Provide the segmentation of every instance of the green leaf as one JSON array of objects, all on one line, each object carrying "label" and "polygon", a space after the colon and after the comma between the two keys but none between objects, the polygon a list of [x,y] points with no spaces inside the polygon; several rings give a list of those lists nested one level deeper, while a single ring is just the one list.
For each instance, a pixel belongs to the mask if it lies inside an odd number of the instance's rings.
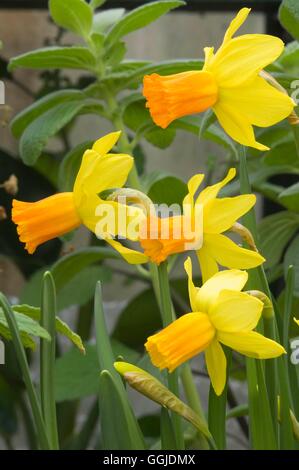
[{"label": "green leaf", "polygon": [[[78,348],[81,353],[85,351],[82,341],[79,335],[72,331],[70,327],[63,321],[58,317],[56,317],[55,324],[56,331],[67,338]],[[40,323],[41,313],[39,307],[34,307],[30,305],[22,304],[24,305],[17,305],[13,306],[13,312],[20,313]]]},{"label": "green leaf", "polygon": [[100,418],[102,434],[103,448],[105,450],[144,450],[145,447],[142,441],[142,437],[137,434],[131,424],[132,419],[131,414],[131,409],[127,410],[128,401],[127,397],[121,393],[117,385],[116,379],[108,370],[103,370],[100,375]]},{"label": "green leaf", "polygon": [[109,9],[102,11],[99,12],[94,15],[93,20],[92,31],[99,33],[104,33],[114,24],[121,19],[125,12],[125,8],[115,8],[113,9]]},{"label": "green leaf", "polygon": [[[84,305],[93,297],[95,286],[98,280],[105,282],[110,281],[111,272],[108,267],[96,266],[85,266],[80,271],[74,270],[74,273],[70,273],[69,277],[64,280],[65,284],[63,286],[59,285],[57,289],[58,309],[60,311],[70,306],[75,305],[79,306]],[[37,306],[39,305],[39,294],[41,287],[42,276],[45,270],[44,268],[35,273],[33,277],[29,281],[23,290],[21,298],[22,302]],[[55,279],[55,270],[53,271]]]},{"label": "green leaf", "polygon": [[53,450],[59,449],[55,396],[54,381],[54,368],[56,353],[56,291],[54,281],[51,274],[48,270],[43,277],[43,282],[41,292],[41,306],[40,323],[47,331],[52,339],[49,343],[41,338],[40,345],[40,391],[41,407],[44,421],[50,443]]},{"label": "green leaf", "polygon": [[295,279],[295,283],[294,296],[299,297],[299,236],[297,236],[292,242],[288,248],[285,255],[284,261],[284,265],[285,279],[287,278],[287,274],[288,272],[289,266],[293,265],[294,267]]},{"label": "green leaf", "polygon": [[20,142],[20,154],[24,162],[28,165],[34,165],[37,160],[40,156],[45,145],[50,137],[52,137],[74,118],[80,111],[84,107],[84,103],[79,101],[68,101],[57,105],[47,111],[36,119],[27,127],[22,135]]},{"label": "green leaf", "polygon": [[[96,345],[88,343],[84,345],[86,354],[82,355],[77,349],[72,348],[57,360],[55,366],[55,377],[56,401],[61,402],[61,401],[79,399],[99,393],[99,374],[100,370],[97,355]],[[138,360],[139,355],[135,351],[113,339],[111,343],[115,360],[121,355],[126,360],[134,362]]]},{"label": "green leaf", "polygon": [[279,198],[280,203],[290,210],[295,212],[299,212],[299,183],[296,183],[283,191],[280,193]]},{"label": "green leaf", "polygon": [[261,251],[266,259],[265,268],[271,268],[277,264],[278,264],[282,256],[284,250],[287,244],[299,228],[299,216],[293,213],[283,211],[268,216],[263,219],[259,225],[259,236],[261,244]]},{"label": "green leaf", "polygon": [[152,185],[149,190],[148,195],[153,202],[157,204],[166,204],[169,206],[173,204],[177,204],[181,207],[183,199],[187,195],[188,191],[187,185],[183,181],[178,178],[174,176],[169,176],[163,177],[163,174],[160,179],[154,183]]},{"label": "green leaf", "polygon": [[90,3],[90,7],[94,9],[95,9],[103,5],[107,0],[91,0]]},{"label": "green leaf", "polygon": [[171,10],[185,4],[183,1],[176,0],[172,1],[164,0],[165,1],[152,2],[135,9],[127,14],[127,15],[118,21],[111,29],[106,37],[106,41],[107,47],[110,47],[111,45],[122,37],[130,33],[131,32],[144,27],[157,19]]},{"label": "green leaf", "polygon": [[264,159],[265,164],[270,166],[279,165],[283,165],[287,164],[291,165],[295,164],[298,159],[296,147],[294,140],[291,136],[285,140],[278,142],[271,146],[270,150],[266,152]]},{"label": "green leaf", "polygon": [[66,68],[73,69],[94,70],[95,66],[95,59],[91,52],[86,47],[73,46],[75,47],[47,47],[35,50],[12,58],[9,64],[9,71],[13,71],[17,68],[42,69],[55,69],[57,68],[62,69]]},{"label": "green leaf", "polygon": [[[201,134],[202,138],[212,141],[231,151],[232,153],[236,155],[237,151],[234,143],[226,133],[216,123],[212,125],[210,121],[208,128],[205,124],[204,129]],[[201,122],[201,117],[188,116],[177,120],[171,124],[171,128],[183,130],[194,134],[198,136],[200,132]],[[212,116],[211,119],[212,122]]]},{"label": "green leaf", "polygon": [[90,247],[80,249],[75,252],[65,256],[60,259],[50,268],[43,268],[40,270],[35,272],[28,282],[26,283],[25,287],[21,293],[20,302],[28,304],[38,306],[40,301],[39,296],[41,281],[43,274],[46,269],[50,269],[54,279],[58,295],[58,299],[63,288],[69,284],[72,279],[83,270],[93,264],[106,259],[122,259],[116,250],[104,247]]},{"label": "green leaf", "polygon": [[[22,344],[26,347],[33,349],[35,349],[36,345],[31,336],[43,338],[50,341],[50,337],[46,330],[39,325],[39,323],[23,314],[22,313],[14,312],[16,321],[21,335]],[[12,336],[3,311],[0,307],[0,336],[6,339],[11,340]]]},{"label": "green leaf", "polygon": [[62,258],[55,263],[51,269],[52,274],[54,278],[57,291],[61,289],[78,273],[86,267],[105,259],[122,259],[117,251],[106,247],[90,247],[81,249]]},{"label": "green leaf", "polygon": [[94,33],[91,34],[90,38],[93,44],[93,47],[95,52],[99,57],[102,53],[102,51],[105,37],[104,34],[94,32]]},{"label": "green leaf", "polygon": [[59,104],[70,101],[79,101],[84,99],[85,97],[81,91],[72,89],[62,90],[56,91],[47,95],[36,101],[15,116],[11,123],[11,130],[13,134],[16,138],[20,137],[28,125],[42,114]]},{"label": "green leaf", "polygon": [[[98,361],[101,373],[100,380],[100,415],[102,438],[104,444],[104,448],[131,449],[144,449],[144,443],[142,434],[127,397],[124,385],[120,377],[114,367],[114,355],[112,349],[111,341],[108,333],[103,305],[101,283],[98,282],[95,292],[94,312],[95,318],[96,341]],[[121,433],[115,435],[115,429],[119,429]]]},{"label": "green leaf", "polygon": [[126,44],[122,41],[115,43],[103,56],[103,60],[105,64],[110,66],[113,67],[120,63],[123,59],[127,51]]},{"label": "green leaf", "polygon": [[[139,350],[144,350],[144,344],[148,336],[152,334],[161,327],[161,319],[159,309],[153,291],[150,289],[142,292],[133,299],[122,312],[114,329],[113,338],[117,339],[129,347]],[[131,328],[133,324],[135,328]]]},{"label": "green leaf", "polygon": [[56,401],[61,402],[61,401],[78,399],[92,395],[97,394],[99,389],[99,368],[95,346],[96,345],[85,345],[86,354],[84,355],[80,354],[78,350],[73,348],[56,360],[55,367],[55,393]]},{"label": "green leaf", "polygon": [[171,450],[176,449],[177,443],[176,445],[176,440],[174,428],[173,424],[171,420],[169,411],[166,407],[162,407],[161,410],[160,424],[161,434],[161,449],[166,450]]},{"label": "green leaf", "polygon": [[299,56],[299,42],[297,41],[292,41],[286,45],[283,52],[281,56],[279,57],[278,62],[284,66],[292,69],[293,68],[298,68]]},{"label": "green leaf", "polygon": [[217,119],[215,114],[212,109],[209,109],[209,110],[205,112],[201,120],[199,128],[199,140],[200,140],[204,133],[216,120]]},{"label": "green leaf", "polygon": [[284,0],[280,6],[279,11],[279,19],[281,23],[284,27],[294,38],[299,39],[299,5],[297,0]]},{"label": "green leaf", "polygon": [[72,305],[84,305],[93,298],[95,288],[96,284],[99,280],[103,283],[111,280],[111,270],[106,266],[88,266],[76,274],[63,288],[59,290],[58,297],[58,307],[60,311]]},{"label": "green leaf", "polygon": [[77,174],[79,170],[84,152],[92,147],[94,141],[87,141],[80,144],[71,150],[64,158],[61,164],[59,169],[58,182],[58,186],[61,191],[72,191]]},{"label": "green leaf", "polygon": [[50,0],[49,5],[50,13],[55,23],[59,26],[69,30],[76,34],[86,38],[90,32],[92,25],[92,10],[90,6],[83,0]]},{"label": "green leaf", "polygon": [[41,157],[42,158],[39,158],[34,166],[34,169],[47,180],[52,184],[54,188],[57,188],[58,173],[60,165],[59,166],[59,161],[56,159],[52,157],[54,156],[47,153],[43,153]]}]

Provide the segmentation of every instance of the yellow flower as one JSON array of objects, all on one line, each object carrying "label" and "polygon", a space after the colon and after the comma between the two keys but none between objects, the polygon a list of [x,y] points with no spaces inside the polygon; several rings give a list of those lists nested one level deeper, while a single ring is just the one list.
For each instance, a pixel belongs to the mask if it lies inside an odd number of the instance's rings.
[{"label": "yellow flower", "polygon": [[[236,176],[236,169],[232,168],[228,172],[227,176],[221,181],[211,186],[208,186],[200,192],[194,203],[196,208],[197,205],[202,205],[203,209],[203,242],[201,247],[197,250],[197,254],[202,273],[203,283],[218,271],[218,264],[227,268],[246,269],[250,269],[262,264],[265,260],[260,254],[255,251],[243,248],[239,246],[226,236],[223,233],[229,230],[237,220],[250,210],[255,205],[256,199],[255,195],[251,194],[241,195],[233,197],[219,198],[217,197],[220,190],[231,180]],[[201,183],[205,175],[197,175],[188,182],[189,193],[186,197],[185,202],[189,199],[193,199],[200,183]]]},{"label": "yellow flower", "polygon": [[217,273],[199,288],[195,287],[192,280],[192,267],[191,260],[189,257],[185,263],[185,269],[188,275],[189,296],[192,312],[184,315],[156,334],[148,338],[145,347],[154,365],[162,369],[166,368],[171,372],[181,364],[205,350],[205,356],[207,368],[215,393],[220,396],[224,388],[226,380],[226,358],[221,343],[249,357],[264,359],[277,357],[285,353],[284,348],[279,344],[254,331],[262,314],[263,304],[260,300],[241,291],[247,282],[248,275],[245,271],[233,270],[226,270]]},{"label": "yellow flower", "polygon": [[261,265],[265,260],[259,253],[239,246],[223,234],[231,228],[235,222],[253,207],[256,201],[256,196],[251,194],[225,198],[217,198],[219,191],[236,175],[236,170],[232,167],[224,179],[218,183],[207,187],[195,198],[196,193],[204,178],[204,174],[197,174],[188,181],[188,193],[183,202],[183,215],[168,218],[148,217],[144,216],[144,220],[140,223],[140,229],[136,239],[140,244],[144,254],[140,257],[141,253],[134,250],[129,250],[116,240],[108,240],[124,257],[129,263],[136,262],[136,256],[142,262],[151,261],[159,265],[163,261],[170,255],[191,250],[196,250],[201,268],[203,281],[206,280],[218,271],[218,264],[229,268],[248,269]]},{"label": "yellow flower", "polygon": [[17,230],[21,241],[25,243],[25,247],[31,255],[39,245],[51,239],[62,235],[78,227],[82,224],[86,225],[90,230],[94,231],[98,220],[95,214],[95,210],[104,201],[97,195],[103,191],[124,185],[133,164],[133,157],[123,154],[109,154],[110,149],[115,145],[121,132],[113,132],[101,138],[94,143],[93,147],[84,153],[81,165],[74,184],[73,192],[59,193],[36,202],[24,202],[13,199],[12,220],[18,225]]},{"label": "yellow flower", "polygon": [[147,105],[155,123],[163,128],[167,127],[172,121],[183,116],[198,113],[212,108],[216,115],[220,124],[230,137],[241,144],[261,150],[268,150],[266,146],[256,141],[252,125],[266,127],[271,126],[289,116],[295,105],[292,99],[269,84],[259,75],[262,69],[277,59],[283,51],[284,44],[278,37],[262,34],[248,34],[237,37],[232,37],[245,21],[251,9],[243,7],[232,21],[225,34],[222,44],[216,53],[212,47],[205,48],[205,63],[202,71],[192,71],[166,76],[155,74],[145,76],[143,93],[147,101]]}]

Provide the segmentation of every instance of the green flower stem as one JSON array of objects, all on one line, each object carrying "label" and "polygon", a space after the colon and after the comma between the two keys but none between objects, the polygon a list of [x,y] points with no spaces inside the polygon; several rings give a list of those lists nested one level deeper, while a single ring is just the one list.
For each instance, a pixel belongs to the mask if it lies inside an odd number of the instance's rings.
[{"label": "green flower stem", "polygon": [[[167,261],[163,261],[158,268],[158,273],[161,307],[162,319],[163,327],[167,327],[173,320],[173,312],[169,284],[167,265]],[[172,413],[172,420],[174,428],[176,438],[177,446],[179,450],[184,450],[184,442],[183,435],[181,427],[181,420],[176,414]],[[179,397],[178,373],[175,370],[172,374],[167,374],[168,384],[169,390]]]},{"label": "green flower stem", "polygon": [[54,280],[50,272],[46,272],[44,276],[42,288],[41,311],[41,326],[47,330],[51,338],[50,342],[44,339],[40,339],[40,390],[42,410],[44,420],[49,440],[51,444],[51,448],[55,450],[59,448],[56,411],[54,380],[55,351],[56,335],[55,320],[56,322],[56,296]]},{"label": "green flower stem", "polygon": [[36,435],[40,449],[46,450],[50,450],[51,448],[47,435],[44,421],[42,415],[40,404],[31,378],[28,364],[24,348],[22,344],[19,331],[14,314],[7,300],[4,295],[0,293],[0,304],[2,308],[8,325],[12,336],[12,339],[20,367],[27,391],[31,407],[36,430]]},{"label": "green flower stem", "polygon": [[[277,439],[276,426],[273,419],[274,412],[271,408],[277,399],[277,387],[273,380],[273,373],[276,377],[275,369],[277,363],[272,360],[268,360],[266,366],[269,369],[266,376],[270,380],[265,387],[265,374],[258,360],[247,359],[247,374],[249,398],[249,405],[250,427],[253,444],[255,448],[277,448]],[[263,290],[270,299],[271,294],[263,266],[249,271],[249,282],[252,288]],[[246,149],[242,147],[240,153],[240,190],[241,194],[250,194],[252,191],[247,168],[246,153]],[[243,216],[243,223],[250,231],[254,239],[256,244],[258,244],[258,236],[256,219],[254,210],[253,209]],[[269,322],[275,321],[274,316],[272,321],[270,318],[268,324],[269,332],[275,332],[274,324],[270,326]],[[255,393],[255,388],[258,383],[260,394]],[[257,420],[261,426],[254,425]],[[267,428],[267,433],[264,432]]]},{"label": "green flower stem", "polygon": [[[124,122],[116,100],[114,96],[107,87],[105,90],[105,97],[110,116],[111,121],[116,129],[122,132],[120,137],[118,146],[121,152],[131,154],[133,150],[133,146],[131,145],[129,140],[127,134]],[[141,190],[141,186],[135,162],[134,159],[134,164],[128,177],[128,185],[132,188],[139,190]]]},{"label": "green flower stem", "polygon": [[[187,362],[181,369],[180,377],[182,381],[183,386],[188,404],[205,422],[206,420],[205,415],[202,406],[196,385],[194,382],[193,377],[190,366]],[[209,444],[206,438],[202,433],[198,433],[199,445],[199,449],[204,450],[209,449]],[[213,441],[210,441],[211,447],[213,448],[217,447]]]}]

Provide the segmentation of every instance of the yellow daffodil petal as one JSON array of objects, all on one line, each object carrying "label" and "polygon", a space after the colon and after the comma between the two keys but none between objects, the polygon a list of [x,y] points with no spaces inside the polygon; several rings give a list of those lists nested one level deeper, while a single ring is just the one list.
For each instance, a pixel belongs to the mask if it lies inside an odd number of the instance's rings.
[{"label": "yellow daffodil petal", "polygon": [[84,152],[79,170],[76,177],[74,185],[74,192],[79,191],[82,186],[83,183],[86,176],[90,172],[90,168],[93,167],[94,163],[100,158],[99,154],[96,151],[89,149]]},{"label": "yellow daffodil petal", "polygon": [[153,364],[161,369],[167,368],[171,372],[181,364],[187,361],[207,348],[211,342],[215,334],[215,330],[210,321],[208,315],[202,313],[195,312],[184,315],[156,334],[148,338],[145,347],[149,354]]},{"label": "yellow daffodil petal", "polygon": [[192,262],[190,257],[188,257],[184,263],[184,267],[188,277],[188,288],[189,294],[190,304],[192,311],[198,311],[198,308],[196,300],[198,291],[199,293],[199,288],[195,287],[192,277]]},{"label": "yellow daffodil petal", "polygon": [[216,329],[219,330],[229,332],[236,332],[241,331],[248,332],[255,328],[261,316],[264,304],[258,299],[246,293],[234,291],[228,289],[224,289],[219,294],[217,301],[209,311],[209,315],[212,322]]},{"label": "yellow daffodil petal", "polygon": [[203,68],[203,70],[207,70],[211,63],[212,63],[214,56],[214,47],[205,47],[204,50],[205,58],[205,62]]},{"label": "yellow daffodil petal", "polygon": [[237,142],[245,146],[252,147],[262,151],[270,150],[268,149],[270,148],[256,141],[255,138],[253,128],[248,118],[242,113],[242,109],[237,108],[228,101],[223,100],[219,100],[213,109],[216,115],[219,122],[227,134]]},{"label": "yellow daffodil petal", "polygon": [[252,208],[257,200],[254,194],[249,194],[229,198],[213,199],[204,206],[204,233],[220,233],[230,229],[235,222]]},{"label": "yellow daffodil petal", "polygon": [[92,149],[102,156],[107,154],[115,145],[119,139],[120,135],[121,135],[121,131],[116,131],[118,132],[113,132],[108,134],[94,142]]},{"label": "yellow daffodil petal", "polygon": [[99,158],[93,165],[85,179],[83,184],[87,187],[89,192],[99,193],[107,189],[118,188],[123,186],[133,165],[134,160],[130,155],[124,154],[108,154]]},{"label": "yellow daffodil petal", "polygon": [[205,175],[203,174],[197,174],[195,175],[189,179],[188,184],[188,193],[185,197],[183,203],[183,205],[188,204],[193,205],[194,203],[194,196],[203,180]]},{"label": "yellow daffodil petal", "polygon": [[[221,88],[232,88],[253,79],[263,68],[276,60],[282,53],[284,46],[283,41],[277,37],[264,34],[248,34],[240,36],[229,41],[217,51],[213,60],[207,71],[213,73],[219,86]],[[221,100],[221,96],[217,99]]]},{"label": "yellow daffodil petal", "polygon": [[227,363],[225,355],[221,346],[217,339],[214,339],[210,344],[206,350],[205,353],[206,364],[213,388],[215,392],[218,396],[221,395],[224,389],[226,381],[226,373]]},{"label": "yellow daffodil petal", "polygon": [[299,326],[299,320],[298,320],[294,317],[293,319],[295,323]]},{"label": "yellow daffodil petal", "polygon": [[209,251],[205,248],[205,245],[203,245],[200,250],[196,252],[200,267],[202,276],[202,280],[203,284],[205,282],[215,274],[218,272],[218,265],[214,258],[210,255]]},{"label": "yellow daffodil petal", "polygon": [[274,358],[286,353],[285,349],[281,345],[274,341],[265,337],[257,332],[239,332],[235,333],[219,331],[217,334],[217,336],[220,342],[245,355],[249,357],[260,359]]},{"label": "yellow daffodil petal", "polygon": [[99,139],[94,143],[92,149],[87,149],[84,153],[79,171],[76,178],[75,186],[80,186],[84,180],[85,177],[89,174],[92,168],[92,164],[101,157],[105,156],[111,149],[115,144],[118,140],[121,133],[119,130],[118,132],[114,132],[110,133]]},{"label": "yellow daffodil petal", "polygon": [[239,246],[227,237],[221,234],[204,234],[204,242],[212,257],[214,257],[218,264],[227,268],[246,269],[250,269],[262,264],[265,260],[260,254],[252,250],[246,249]]},{"label": "yellow daffodil petal", "polygon": [[226,31],[223,41],[222,45],[223,45],[233,38],[233,36],[236,32],[243,24],[246,20],[251,10],[252,9],[248,8],[244,7],[238,12],[236,16],[231,22],[229,26]]},{"label": "yellow daffodil petal", "polygon": [[223,88],[220,93],[221,100],[220,105],[227,103],[232,107],[240,111],[245,118],[253,125],[264,127],[271,126],[288,117],[294,109],[294,101],[286,94],[278,90],[271,85],[263,78],[257,76],[254,80],[234,88]]},{"label": "yellow daffodil petal", "polygon": [[216,198],[220,190],[230,181],[235,177],[236,173],[236,169],[234,168],[230,168],[227,175],[226,176],[223,180],[213,185],[206,187],[199,195],[196,201],[196,204],[202,204],[204,205],[215,198]]},{"label": "yellow daffodil petal", "polygon": [[92,193],[86,193],[84,190],[80,195],[80,204],[78,205],[76,204],[77,211],[81,219],[83,224],[91,231],[95,233],[97,221],[98,222],[100,218],[96,216],[96,210],[98,206],[102,201],[96,194]]},{"label": "yellow daffodil petal", "polygon": [[248,279],[248,275],[246,271],[234,270],[227,270],[219,272],[205,282],[199,290],[199,292],[197,295],[196,302],[200,310],[200,311],[208,313],[214,306],[217,302],[218,297],[221,291],[227,289],[237,291],[241,291],[245,285]]},{"label": "yellow daffodil petal", "polygon": [[132,249],[126,247],[119,242],[113,239],[106,238],[106,242],[112,246],[115,250],[119,252],[122,257],[130,264],[142,264],[148,262],[148,257],[142,253]]}]

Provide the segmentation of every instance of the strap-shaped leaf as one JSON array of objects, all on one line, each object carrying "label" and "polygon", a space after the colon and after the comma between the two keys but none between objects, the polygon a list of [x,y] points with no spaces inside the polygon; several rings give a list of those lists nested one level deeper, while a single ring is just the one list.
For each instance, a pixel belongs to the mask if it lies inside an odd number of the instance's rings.
[{"label": "strap-shaped leaf", "polygon": [[145,446],[140,436],[136,431],[132,421],[133,418],[126,395],[122,393],[117,383],[117,378],[107,370],[102,370],[100,377],[100,385],[99,389],[100,397],[100,417],[103,445],[104,450],[144,450]]}]

